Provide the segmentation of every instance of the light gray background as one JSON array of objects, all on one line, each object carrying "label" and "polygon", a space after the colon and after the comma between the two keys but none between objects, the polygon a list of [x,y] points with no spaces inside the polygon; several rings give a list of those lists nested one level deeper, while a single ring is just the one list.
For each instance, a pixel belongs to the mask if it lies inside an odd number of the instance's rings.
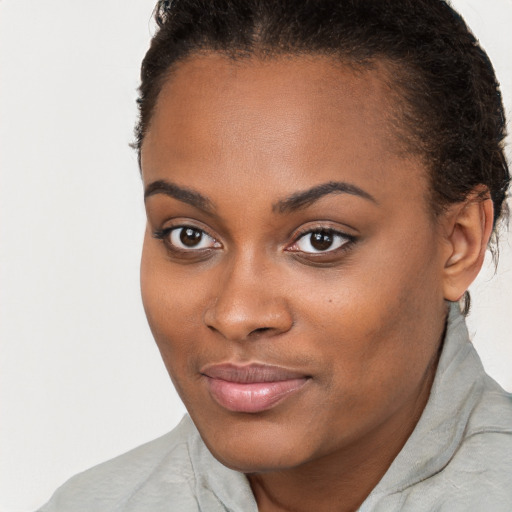
[{"label": "light gray background", "polygon": [[[138,267],[145,218],[135,153],[128,147],[136,114],[135,103],[139,66],[150,37],[153,0],[1,0],[0,5],[0,341],[0,512],[32,510],[48,499],[55,488],[73,474],[168,431],[185,411],[175,394],[146,325],[139,294]],[[473,287],[475,307],[470,319],[470,329],[487,370],[506,388],[512,391],[512,256],[510,236],[503,236],[499,272],[494,278],[491,264]],[[512,0],[458,0],[453,3],[461,10],[496,64],[510,117],[512,93],[511,47]]]}]

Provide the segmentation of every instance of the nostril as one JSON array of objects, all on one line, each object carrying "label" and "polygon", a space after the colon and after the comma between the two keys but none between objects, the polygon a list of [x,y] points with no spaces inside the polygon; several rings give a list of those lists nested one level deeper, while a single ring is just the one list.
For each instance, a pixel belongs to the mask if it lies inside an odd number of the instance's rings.
[{"label": "nostril", "polygon": [[261,327],[263,328],[259,328],[255,329],[249,333],[249,336],[254,335],[261,334],[265,332],[270,331],[273,329],[269,327]]}]

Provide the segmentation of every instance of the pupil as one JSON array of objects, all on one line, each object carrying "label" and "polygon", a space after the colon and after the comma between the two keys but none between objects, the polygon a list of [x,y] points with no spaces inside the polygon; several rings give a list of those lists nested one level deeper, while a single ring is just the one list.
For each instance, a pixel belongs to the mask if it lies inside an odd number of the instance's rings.
[{"label": "pupil", "polygon": [[320,231],[311,234],[310,242],[312,246],[317,250],[321,251],[326,250],[332,245],[333,241],[332,233],[325,231]]},{"label": "pupil", "polygon": [[181,230],[180,236],[180,240],[185,246],[192,247],[196,245],[201,241],[202,237],[202,231],[190,228],[185,228]]}]

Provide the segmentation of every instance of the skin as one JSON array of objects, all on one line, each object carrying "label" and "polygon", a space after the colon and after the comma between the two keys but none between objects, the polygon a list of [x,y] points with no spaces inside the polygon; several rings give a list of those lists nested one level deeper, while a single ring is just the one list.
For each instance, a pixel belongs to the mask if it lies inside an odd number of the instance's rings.
[{"label": "skin", "polygon": [[[467,247],[473,248],[475,269],[489,229],[489,206],[457,205],[440,220],[433,219],[428,199],[427,173],[421,160],[402,151],[389,121],[396,101],[386,85],[384,66],[358,73],[322,57],[298,57],[234,62],[218,54],[192,56],[176,68],[162,89],[142,149],[143,185],[152,192],[146,197],[147,223],[141,269],[142,295],[149,323],[171,378],[210,451],[225,465],[247,474],[260,510],[355,510],[381,478],[415,426],[427,400],[435,371],[446,318],[446,299],[456,300],[466,288],[456,269],[468,270]],[[200,370],[207,364],[224,363],[267,363],[300,372],[310,378],[301,390],[267,411],[252,414],[228,411],[213,400]],[[332,181],[352,184],[374,199],[338,190],[294,209],[282,204],[293,195]],[[307,230],[332,229],[350,236],[334,238],[338,249],[310,255]],[[203,230],[204,249],[176,248],[168,230],[184,225]],[[164,181],[193,192],[187,196],[151,184]],[[466,235],[476,224],[481,229],[473,244]],[[462,211],[470,219],[469,228],[457,221]]]}]

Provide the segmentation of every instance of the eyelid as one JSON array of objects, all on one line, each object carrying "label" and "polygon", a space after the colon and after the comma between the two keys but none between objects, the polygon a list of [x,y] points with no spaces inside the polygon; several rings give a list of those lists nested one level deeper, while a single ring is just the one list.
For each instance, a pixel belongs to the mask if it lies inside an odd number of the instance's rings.
[{"label": "eyelid", "polygon": [[[161,240],[169,252],[176,254],[187,255],[191,256],[195,254],[208,252],[214,249],[218,249],[223,247],[222,243],[219,241],[219,237],[211,233],[209,229],[198,222],[186,219],[177,219],[170,223],[164,223],[164,227],[152,231],[152,237]],[[170,239],[173,231],[188,228],[201,232],[215,243],[209,247],[193,248],[195,247],[185,248],[179,247],[171,243]]]},{"label": "eyelid", "polygon": [[[349,232],[338,224],[334,225],[331,221],[320,221],[309,222],[297,228],[291,233],[290,237],[293,241],[293,243],[303,236],[314,232],[323,231],[328,231],[333,233],[344,237],[350,239],[355,239],[359,236]],[[353,228],[347,226],[348,231],[357,231]]]},{"label": "eyelid", "polygon": [[[169,229],[168,234],[168,238],[170,245],[184,251],[195,251],[212,248],[216,247],[217,241],[203,230],[195,228],[184,226],[180,227],[174,227]],[[180,239],[184,231],[192,231],[200,233],[200,238],[197,245],[192,246],[188,248]],[[208,244],[205,247],[204,244]]]},{"label": "eyelid", "polygon": [[[299,256],[312,259],[333,256],[345,251],[349,249],[357,239],[357,236],[347,233],[338,227],[331,226],[333,224],[320,222],[318,223],[311,223],[296,230],[292,237],[292,242],[284,248],[285,250],[290,252],[295,253]],[[343,237],[346,241],[339,246],[333,249],[329,249],[322,251],[309,252],[294,248],[299,241],[306,236],[319,231],[326,231],[331,233],[335,236]]]}]

